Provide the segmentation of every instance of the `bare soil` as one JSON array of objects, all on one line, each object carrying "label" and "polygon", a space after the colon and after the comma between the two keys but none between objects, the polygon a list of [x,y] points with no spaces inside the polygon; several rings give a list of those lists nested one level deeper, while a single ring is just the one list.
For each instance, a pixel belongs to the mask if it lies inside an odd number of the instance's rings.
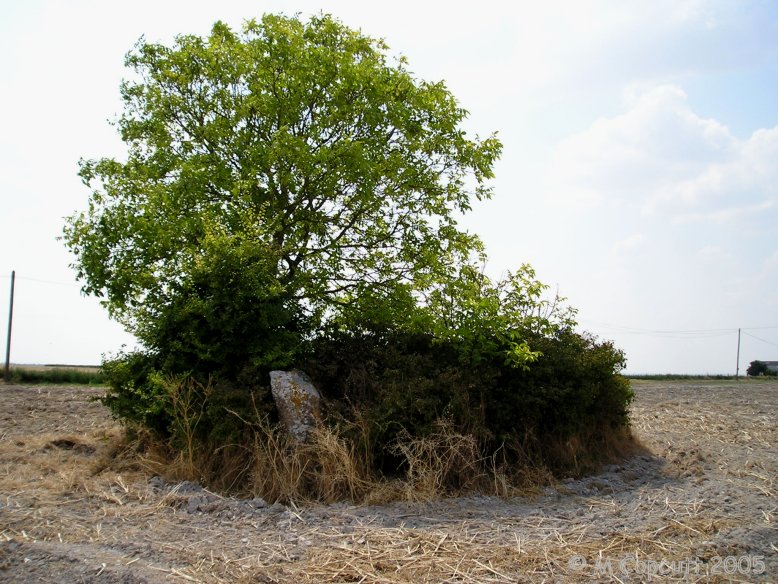
[{"label": "bare soil", "polygon": [[778,582],[778,381],[742,380],[738,382],[634,382],[637,397],[632,409],[633,429],[650,451],[583,479],[568,479],[533,496],[506,500],[481,496],[427,503],[398,503],[381,506],[332,505],[300,508],[222,497],[190,482],[171,484],[131,466],[122,469],[104,464],[120,430],[103,406],[91,400],[102,392],[95,388],[0,385],[0,582],[30,583],[285,582],[650,582],[675,581],[724,582]]}]

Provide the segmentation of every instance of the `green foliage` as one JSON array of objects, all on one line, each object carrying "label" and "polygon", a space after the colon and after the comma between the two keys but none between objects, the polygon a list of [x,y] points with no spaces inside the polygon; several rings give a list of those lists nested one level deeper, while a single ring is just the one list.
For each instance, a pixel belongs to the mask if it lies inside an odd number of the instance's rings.
[{"label": "green foliage", "polygon": [[528,264],[494,282],[478,267],[485,262],[478,237],[459,229],[455,217],[470,209],[471,200],[489,197],[493,165],[502,150],[497,137],[469,138],[460,127],[467,114],[442,84],[415,80],[403,61],[387,58],[387,46],[322,15],[308,21],[267,14],[238,33],[217,22],[208,37],[179,36],[171,47],[140,41],[126,59],[136,76],[123,84],[124,114],[116,124],[128,148],[127,158],[81,161],[81,178],[92,189],[88,211],[70,216],[63,233],[85,292],[101,297],[109,312],[139,338],[146,350],[116,357],[103,365],[109,389],[104,401],[118,419],[149,430],[184,455],[191,470],[200,452],[232,452],[251,442],[254,431],[274,419],[268,372],[275,368],[301,367],[319,383],[327,402],[327,419],[373,469],[392,475],[416,440],[456,428],[467,451],[474,444],[488,453],[501,450],[507,463],[523,462],[528,446],[543,463],[565,465],[539,446],[625,428],[632,393],[619,373],[624,356],[610,345],[573,332],[575,313],[558,295],[551,297]]},{"label": "green foliage", "polygon": [[455,377],[463,371],[456,368],[457,354],[448,347],[434,343],[430,336],[404,333],[353,333],[338,331],[317,339],[308,359],[303,365],[323,392],[330,408],[329,415],[332,419],[345,419],[354,423],[352,428],[355,432],[351,439],[369,441],[358,445],[359,449],[368,453],[373,467],[389,473],[395,472],[398,461],[388,449],[405,431],[416,436],[426,435],[434,428],[435,422],[456,407],[464,415],[468,410],[467,396],[462,393],[468,386]]},{"label": "green foliage", "polygon": [[[318,383],[339,417],[350,419],[359,430],[358,438],[371,437],[368,443],[359,446],[371,456],[375,467],[391,474],[402,461],[392,455],[392,446],[404,435],[422,437],[434,432],[440,419],[449,421],[459,431],[476,437],[488,454],[504,448],[507,462],[520,463],[528,447],[534,449],[534,458],[552,467],[567,468],[570,462],[543,447],[553,442],[563,443],[577,437],[604,435],[628,425],[628,407],[633,397],[628,381],[617,373],[624,367],[624,355],[612,346],[566,328],[549,337],[537,334],[529,340],[540,352],[531,366],[515,367],[506,357],[497,339],[473,352],[471,342],[451,339],[441,342],[428,335],[353,333],[340,332],[319,340],[304,366]],[[598,455],[593,444],[581,448],[596,460]],[[465,353],[472,356],[470,363],[462,360]],[[535,437],[528,445],[527,436]],[[469,344],[464,352],[462,342]]]},{"label": "green foliage", "polygon": [[140,351],[119,355],[111,359],[105,359],[102,367],[108,386],[108,391],[102,401],[112,412],[115,417],[131,425],[146,428],[160,435],[167,435],[171,421],[170,406],[168,402],[164,376],[158,370],[154,359]]},{"label": "green foliage", "polygon": [[496,384],[490,404],[490,418],[494,419],[495,437],[501,440],[510,440],[510,436],[499,432],[509,429],[512,425],[533,429],[539,436],[564,440],[593,428],[612,428],[628,425],[628,407],[633,397],[628,381],[618,374],[624,366],[624,354],[608,342],[598,342],[590,336],[565,329],[552,336],[532,338],[530,343],[544,355],[533,366],[517,375],[502,375]]},{"label": "green foliage", "polygon": [[[458,260],[480,250],[479,239],[456,228],[455,214],[469,209],[471,199],[489,197],[488,179],[502,147],[496,137],[469,139],[460,127],[466,114],[443,84],[418,81],[406,70],[404,61],[389,62],[386,45],[349,29],[327,15],[307,21],[266,14],[261,21],[248,21],[240,34],[217,22],[209,37],[179,36],[173,47],[139,42],[126,61],[137,77],[121,86],[126,109],[117,126],[129,149],[126,163],[111,159],[82,161],[80,176],[93,190],[88,211],[69,217],[63,238],[76,258],[75,267],[87,293],[102,296],[109,311],[154,351],[170,352],[176,368],[195,357],[208,363],[232,367],[239,358],[279,364],[287,363],[306,327],[341,315],[348,320],[357,298],[370,298],[373,312],[386,300],[391,321],[399,294],[448,280]],[[246,328],[255,316],[260,332],[246,334]],[[229,256],[217,265],[221,253]]]},{"label": "green foliage", "polygon": [[204,238],[200,256],[175,285],[169,287],[164,296],[148,300],[147,309],[154,305],[154,319],[143,320],[143,325],[137,332],[148,348],[160,356],[160,369],[178,374],[193,373],[202,376],[212,375],[233,379],[244,367],[277,368],[289,366],[306,330],[306,319],[294,301],[284,297],[283,286],[275,279],[276,258],[255,246],[246,234],[230,237],[222,233],[208,233]]},{"label": "green foliage", "polygon": [[756,361],[752,361],[747,369],[747,376],[773,376],[778,375],[777,373],[769,369],[766,363],[758,360],[754,360]]},{"label": "green foliage", "polygon": [[426,311],[432,316],[430,329],[437,339],[453,342],[458,349],[462,362],[473,366],[499,352],[511,366],[524,369],[541,355],[536,351],[532,351],[526,341],[526,334],[547,335],[561,328],[572,327],[575,323],[575,310],[564,305],[565,299],[557,295],[551,301],[544,297],[548,287],[536,280],[534,269],[524,264],[515,272],[511,272],[495,283],[473,264],[464,263],[455,276],[426,294]]},{"label": "green foliage", "polygon": [[275,419],[266,370],[248,365],[230,380],[226,378],[216,379],[200,374],[175,375],[165,369],[159,358],[150,353],[134,352],[120,355],[104,362],[103,369],[108,391],[101,401],[110,409],[115,417],[134,427],[147,429],[161,439],[170,440],[177,445],[181,445],[181,428],[191,424],[192,412],[196,412],[197,427],[190,437],[203,444],[241,442],[248,427],[259,418]]}]

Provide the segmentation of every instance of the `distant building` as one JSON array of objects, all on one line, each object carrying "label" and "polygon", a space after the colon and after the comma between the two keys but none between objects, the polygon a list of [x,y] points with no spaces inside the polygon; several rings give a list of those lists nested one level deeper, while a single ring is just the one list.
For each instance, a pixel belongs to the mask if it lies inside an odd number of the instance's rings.
[{"label": "distant building", "polygon": [[763,362],[771,372],[778,374],[778,361],[763,361]]}]

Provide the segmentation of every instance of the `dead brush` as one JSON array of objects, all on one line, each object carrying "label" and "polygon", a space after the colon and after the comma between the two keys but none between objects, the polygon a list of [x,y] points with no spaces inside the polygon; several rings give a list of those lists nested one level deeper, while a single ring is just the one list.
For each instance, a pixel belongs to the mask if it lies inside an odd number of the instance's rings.
[{"label": "dead brush", "polygon": [[553,484],[556,480],[549,468],[520,445],[513,443],[512,447],[513,451],[512,458],[508,455],[504,444],[488,458],[488,464],[490,483],[490,494],[506,499],[518,496],[530,496],[538,493],[540,487]]},{"label": "dead brush", "polygon": [[201,467],[199,463],[203,458],[202,445],[197,438],[197,429],[203,417],[208,399],[213,390],[210,378],[206,383],[202,383],[191,377],[183,378],[171,377],[166,380],[164,385],[173,414],[172,418],[173,422],[172,432],[173,440],[181,444],[175,463],[188,478],[196,477]]},{"label": "dead brush", "polygon": [[369,468],[364,465],[364,460],[357,455],[355,447],[340,436],[333,429],[326,427],[319,427],[313,432],[312,439],[305,449],[313,464],[310,468],[315,471],[310,478],[319,500],[330,502],[346,498],[352,501],[359,501],[364,498],[365,494],[374,487],[375,481],[371,480]]},{"label": "dead brush", "polygon": [[307,443],[298,443],[280,427],[272,425],[265,419],[255,430],[252,458],[254,470],[251,476],[251,490],[253,494],[269,500],[285,502],[294,501],[316,501],[328,503],[341,500],[362,501],[376,485],[362,459],[356,452],[355,448],[339,435],[335,429],[322,426],[313,430]]},{"label": "dead brush", "polygon": [[583,430],[571,437],[550,440],[545,446],[545,454],[552,469],[576,476],[582,476],[596,471],[604,464],[620,461],[630,456],[647,450],[634,435],[628,427],[616,427],[604,426],[597,428],[590,428],[587,432]]},{"label": "dead brush", "polygon": [[486,467],[487,459],[482,456],[479,443],[474,436],[461,434],[455,431],[449,420],[439,420],[435,431],[428,436],[420,437],[412,437],[405,431],[391,448],[394,453],[403,457],[407,464],[406,478],[403,490],[406,499],[412,501],[430,501],[445,495],[456,495],[488,488],[489,476]]},{"label": "dead brush", "polygon": [[135,451],[135,462],[149,473],[162,475],[168,480],[191,480],[221,492],[260,497],[270,502],[295,503],[349,501],[355,503],[380,503],[394,500],[431,501],[442,497],[478,493],[507,497],[537,492],[538,487],[554,483],[552,474],[554,470],[580,475],[604,462],[622,457],[637,446],[628,429],[616,429],[609,433],[599,430],[565,440],[541,442],[531,431],[487,455],[484,444],[475,436],[457,431],[449,419],[438,420],[432,432],[424,436],[415,436],[404,430],[386,449],[399,461],[400,475],[383,476],[373,465],[371,422],[357,411],[313,429],[306,443],[298,443],[254,404],[253,413],[247,416],[225,407],[224,414],[238,419],[245,430],[226,444],[205,434],[200,429],[213,388],[209,382],[172,378],[165,382],[173,420],[170,436],[164,438],[139,429],[133,440],[115,444],[112,452],[97,465],[97,472],[110,465],[108,459],[114,459],[113,467],[131,462],[128,452]]},{"label": "dead brush", "polygon": [[[164,384],[171,412],[170,436],[165,439],[141,429],[135,446],[142,449],[141,459],[144,467],[152,473],[161,475],[170,480],[189,480],[211,486],[221,491],[232,492],[241,488],[251,467],[251,438],[238,443],[217,443],[200,435],[200,426],[205,416],[214,387],[210,379],[203,383],[191,377],[169,377]],[[224,415],[238,415],[227,410]]]}]

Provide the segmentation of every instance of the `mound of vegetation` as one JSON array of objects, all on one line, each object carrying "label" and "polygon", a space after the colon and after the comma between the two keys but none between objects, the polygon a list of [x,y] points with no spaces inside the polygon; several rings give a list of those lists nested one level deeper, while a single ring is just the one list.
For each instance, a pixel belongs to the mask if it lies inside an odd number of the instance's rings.
[{"label": "mound of vegetation", "polygon": [[[179,36],[172,47],[140,41],[126,59],[136,77],[121,86],[126,111],[117,124],[129,151],[125,162],[109,159],[82,161],[80,176],[93,190],[87,211],[70,217],[63,233],[85,292],[103,297],[108,311],[142,341],[145,351],[119,356],[102,364],[110,389],[104,401],[162,459],[190,478],[271,498],[359,499],[374,496],[376,485],[403,484],[393,493],[453,493],[488,487],[503,492],[538,470],[579,474],[630,445],[627,410],[632,394],[620,372],[625,360],[620,350],[575,331],[575,311],[551,297],[526,264],[496,283],[483,274],[484,252],[479,238],[458,228],[456,216],[491,194],[492,167],[502,149],[496,136],[470,138],[461,128],[466,114],[443,84],[415,79],[402,59],[390,63],[384,43],[351,30],[327,15],[300,20],[270,14],[236,32],[217,22],[209,37]],[[294,446],[279,432],[268,380],[271,369],[299,367],[315,380],[325,399],[324,423],[310,444]]]}]

